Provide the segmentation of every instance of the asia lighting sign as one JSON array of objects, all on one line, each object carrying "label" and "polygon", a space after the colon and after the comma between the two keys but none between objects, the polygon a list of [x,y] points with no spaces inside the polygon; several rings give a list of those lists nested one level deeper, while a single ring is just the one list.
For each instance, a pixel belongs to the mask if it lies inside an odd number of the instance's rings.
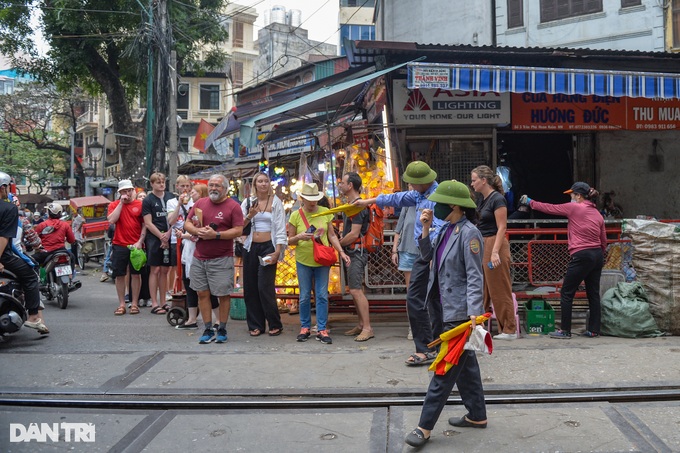
[{"label": "asia lighting sign", "polygon": [[616,97],[611,96],[550,94],[541,93],[512,94],[512,130],[537,131],[620,130],[655,131],[680,129],[680,99],[659,99]]},{"label": "asia lighting sign", "polygon": [[438,88],[416,89],[408,90],[405,80],[393,80],[393,114],[395,124],[404,126],[415,125],[433,125],[496,124],[506,124],[510,122],[510,93],[463,91]]}]

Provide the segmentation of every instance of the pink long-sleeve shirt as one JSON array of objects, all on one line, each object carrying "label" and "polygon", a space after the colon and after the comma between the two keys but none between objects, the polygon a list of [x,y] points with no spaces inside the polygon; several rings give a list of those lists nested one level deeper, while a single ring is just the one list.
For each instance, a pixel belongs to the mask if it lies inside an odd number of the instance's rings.
[{"label": "pink long-sleeve shirt", "polygon": [[544,213],[555,215],[565,216],[569,220],[567,229],[568,233],[568,251],[570,255],[582,250],[587,249],[601,247],[604,253],[607,246],[607,241],[604,220],[594,203],[590,201],[586,201],[579,203],[573,203],[555,204],[543,203],[532,200],[530,203],[531,208]]}]

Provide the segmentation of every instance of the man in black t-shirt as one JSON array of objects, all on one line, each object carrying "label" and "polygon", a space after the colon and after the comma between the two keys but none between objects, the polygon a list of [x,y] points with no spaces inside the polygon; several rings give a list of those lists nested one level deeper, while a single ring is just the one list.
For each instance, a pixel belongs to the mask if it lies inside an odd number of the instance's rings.
[{"label": "man in black t-shirt", "polygon": [[10,178],[6,173],[0,171],[0,271],[6,269],[16,275],[24,293],[24,303],[29,316],[23,326],[38,330],[40,334],[48,334],[49,330],[39,316],[40,302],[40,296],[38,276],[24,260],[14,254],[11,250],[12,239],[16,236],[19,218],[17,207],[8,201]]},{"label": "man in black t-shirt", "polygon": [[165,175],[161,173],[153,173],[150,178],[152,190],[142,202],[142,215],[148,232],[145,243],[148,263],[150,267],[149,282],[149,288],[152,304],[151,313],[162,315],[166,314],[168,308],[165,304],[165,300],[167,288],[167,269],[171,266],[170,239],[172,232],[168,225],[167,212],[167,202],[175,197],[170,193],[165,191],[166,179]]},{"label": "man in black t-shirt", "polygon": [[[355,341],[363,342],[375,337],[370,323],[369,310],[369,304],[363,290],[363,280],[364,272],[368,259],[368,252],[364,250],[362,240],[368,230],[369,212],[366,208],[355,215],[349,216],[343,213],[343,230],[340,243],[346,253],[350,258],[350,265],[346,268],[349,291],[354,301],[358,317],[358,325],[344,334],[348,336],[355,336]],[[346,201],[350,204],[359,199],[362,182],[361,178],[356,172],[347,172],[338,183],[339,192],[346,197]]]}]

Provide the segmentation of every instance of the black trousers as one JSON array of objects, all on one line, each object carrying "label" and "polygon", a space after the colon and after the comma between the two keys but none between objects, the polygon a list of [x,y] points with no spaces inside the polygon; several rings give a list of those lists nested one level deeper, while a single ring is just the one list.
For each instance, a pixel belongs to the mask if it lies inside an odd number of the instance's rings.
[{"label": "black trousers", "polygon": [[[460,396],[467,411],[467,417],[474,421],[483,421],[487,419],[484,392],[479,365],[474,351],[465,350],[460,358],[459,362],[443,375],[434,374],[430,382],[423,406],[418,426],[428,430],[433,429],[455,385],[457,385]],[[465,321],[454,323],[445,323],[444,329],[449,330]]]},{"label": "black trousers", "polygon": [[276,300],[275,283],[277,266],[276,262],[266,266],[260,265],[259,257],[273,253],[275,249],[271,241],[260,243],[251,243],[250,250],[244,253],[243,260],[243,277],[244,299],[246,307],[246,319],[249,331],[257,329],[263,332],[268,323],[269,330],[282,329],[282,324]]},{"label": "black trousers", "polygon": [[591,332],[599,333],[601,328],[600,278],[604,259],[602,248],[594,248],[580,251],[573,254],[569,263],[561,291],[561,330],[571,332],[572,322],[572,309],[574,296],[581,282],[585,282],[587,296],[589,304],[589,311],[588,328]]},{"label": "black trousers", "polygon": [[433,340],[433,334],[430,317],[426,301],[428,280],[430,271],[430,262],[422,259],[420,255],[415,259],[412,270],[410,282],[407,292],[407,311],[416,349],[416,352],[424,353],[432,350],[426,346]]},{"label": "black trousers", "polygon": [[38,313],[40,305],[40,286],[38,276],[34,270],[22,259],[13,254],[7,252],[2,255],[1,260],[4,267],[9,271],[16,275],[24,293],[25,306],[29,315],[34,315]]}]

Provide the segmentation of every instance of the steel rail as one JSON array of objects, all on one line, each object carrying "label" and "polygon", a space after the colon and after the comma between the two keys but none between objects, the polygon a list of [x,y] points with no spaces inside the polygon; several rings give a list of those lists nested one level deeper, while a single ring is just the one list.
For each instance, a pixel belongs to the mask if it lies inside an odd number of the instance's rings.
[{"label": "steel rail", "polygon": [[[0,406],[8,407],[15,406],[77,408],[156,410],[252,409],[327,408],[341,408],[405,406],[422,406],[424,394],[405,396],[375,393],[349,396],[345,394],[309,395],[298,394],[284,395],[233,396],[229,395],[177,394],[150,395],[146,394],[88,395],[69,394],[55,395],[17,393],[0,395]],[[540,404],[598,402],[620,403],[625,402],[680,401],[680,388],[671,388],[573,391],[520,393],[498,393],[486,395],[486,404]],[[452,394],[447,404],[461,404],[460,398]]]}]

